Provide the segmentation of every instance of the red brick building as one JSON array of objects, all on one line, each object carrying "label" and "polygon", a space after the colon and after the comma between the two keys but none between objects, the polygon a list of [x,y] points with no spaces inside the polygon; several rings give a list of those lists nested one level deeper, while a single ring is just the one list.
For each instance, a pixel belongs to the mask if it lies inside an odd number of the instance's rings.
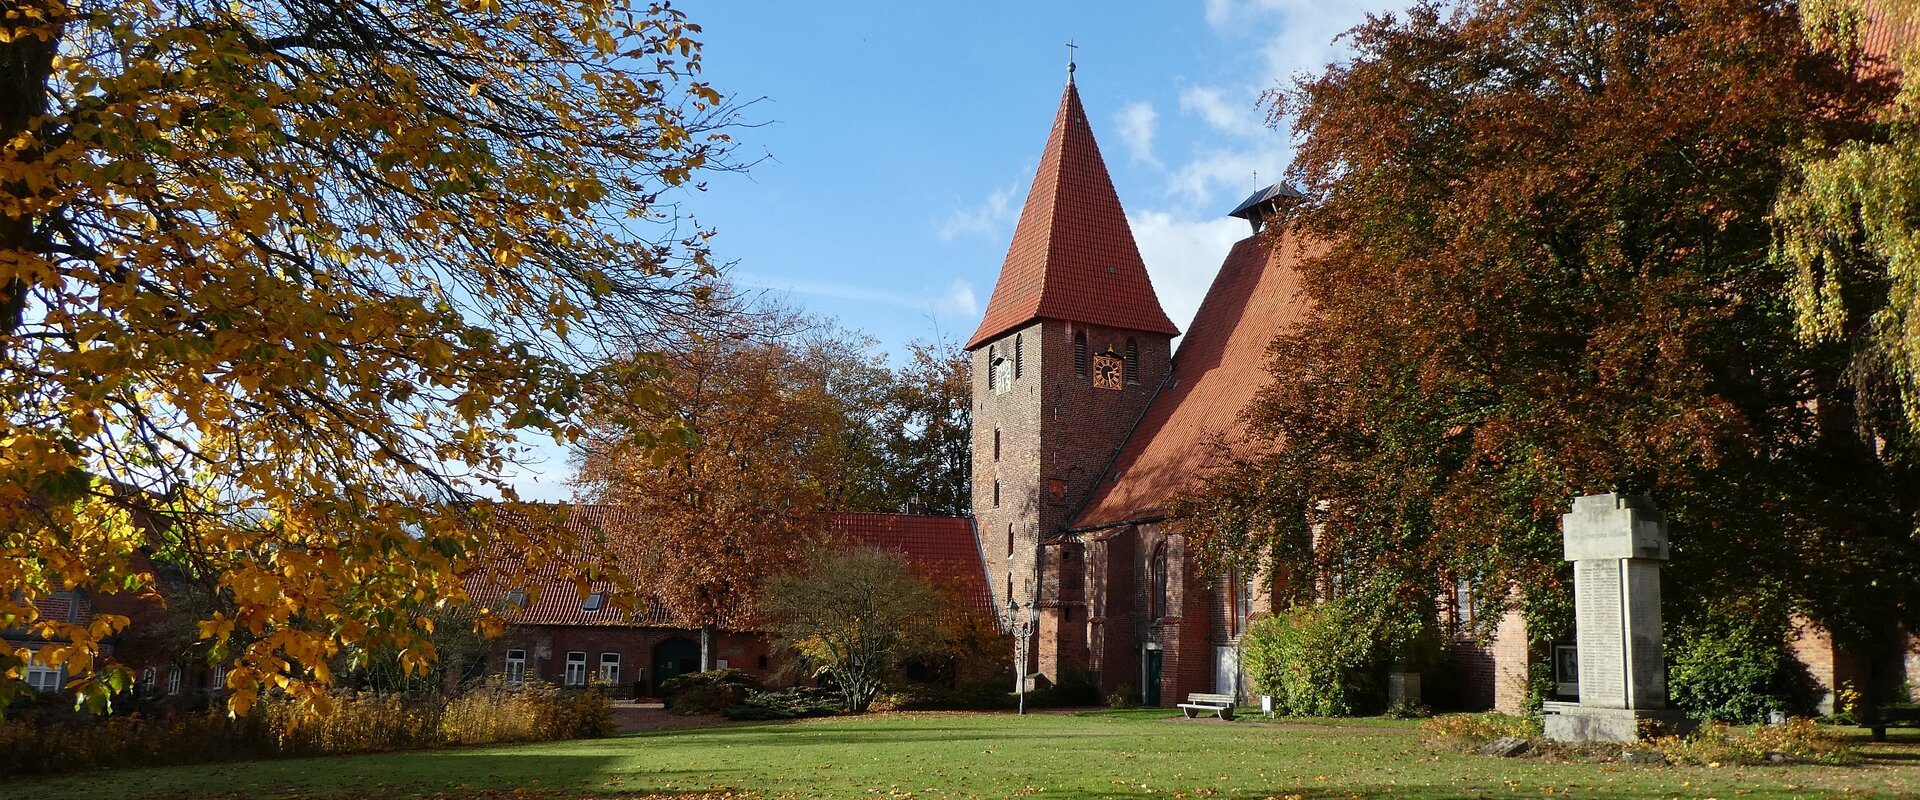
[{"label": "red brick building", "polygon": [[[661,681],[699,669],[699,631],[675,625],[668,610],[656,604],[635,613],[616,612],[604,602],[614,587],[607,582],[590,583],[586,597],[556,569],[541,578],[539,590],[493,584],[484,577],[475,577],[468,590],[475,602],[508,609],[512,622],[506,635],[488,646],[483,667],[488,674],[504,674],[508,681],[539,680],[564,686],[609,685],[621,696],[653,696]],[[971,519],[907,514],[842,513],[825,516],[848,545],[900,551],[911,571],[950,590],[949,595],[971,610],[990,613],[985,575]],[[782,658],[765,634],[724,625],[716,641],[717,666],[744,671],[772,684],[784,680]],[[595,505],[576,505],[564,522],[584,537],[597,537],[618,509]]]}]

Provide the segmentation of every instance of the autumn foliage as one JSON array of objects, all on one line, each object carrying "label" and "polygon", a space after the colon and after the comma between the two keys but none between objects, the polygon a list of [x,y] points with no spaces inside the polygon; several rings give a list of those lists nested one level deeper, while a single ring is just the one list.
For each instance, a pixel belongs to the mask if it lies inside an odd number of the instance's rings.
[{"label": "autumn foliage", "polygon": [[[604,336],[650,330],[701,303],[709,274],[702,231],[678,226],[662,194],[692,187],[699,171],[725,167],[731,107],[699,77],[698,27],[664,5],[634,9],[619,1],[470,0],[401,4],[31,0],[7,4],[0,34],[0,621],[58,642],[35,657],[71,675],[69,690],[97,702],[126,682],[124,670],[100,669],[100,640],[124,626],[125,615],[104,614],[84,627],[38,616],[34,601],[61,590],[150,597],[156,560],[210,582],[219,600],[200,632],[226,660],[234,708],[243,711],[262,689],[284,688],[320,705],[335,655],[397,651],[411,670],[432,660],[429,607],[463,600],[460,574],[483,542],[554,526],[490,527],[476,496],[513,493],[502,476],[520,456],[520,435],[575,436],[583,381]],[[19,688],[28,652],[0,653],[0,705]],[[559,541],[530,545],[536,553],[569,547]]]},{"label": "autumn foliage", "polygon": [[1484,606],[1479,622],[1490,626],[1513,596],[1525,598],[1534,636],[1551,636],[1572,622],[1557,520],[1573,496],[1614,490],[1649,494],[1669,513],[1673,534],[1672,594],[1681,609],[1749,595],[1781,624],[1796,610],[1851,634],[1920,609],[1912,522],[1917,486],[1857,433],[1844,349],[1797,337],[1770,216],[1798,146],[1862,135],[1890,89],[1809,44],[1794,3],[1699,0],[1578,4],[1528,0],[1417,5],[1403,15],[1375,17],[1349,34],[1356,56],[1271,96],[1275,120],[1293,120],[1301,145],[1290,175],[1309,196],[1287,220],[1285,234],[1325,242],[1325,252],[1300,266],[1313,314],[1271,347],[1273,382],[1247,413],[1258,444],[1182,503],[1181,513],[1216,565],[1268,559],[1293,576],[1292,591],[1357,595],[1403,619],[1430,618],[1436,592],[1464,580]]}]

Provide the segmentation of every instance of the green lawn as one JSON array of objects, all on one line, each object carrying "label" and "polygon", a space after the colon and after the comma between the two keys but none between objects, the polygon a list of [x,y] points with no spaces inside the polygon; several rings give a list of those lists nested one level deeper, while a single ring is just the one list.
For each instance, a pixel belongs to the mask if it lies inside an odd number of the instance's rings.
[{"label": "green lawn", "polygon": [[1274,725],[1187,723],[1161,711],[1055,715],[921,714],[684,729],[590,741],[399,754],[119,771],[26,782],[0,782],[0,796],[100,800],[124,798],[291,797],[401,798],[420,793],[454,795],[481,788],[512,787],[630,796],[726,787],[773,797],[1004,797],[1022,795],[1068,798],[1164,796],[1258,798],[1273,796],[1451,798],[1561,795],[1580,797],[1920,797],[1920,740],[1872,749],[1871,764],[1844,768],[1814,766],[1693,768],[1557,763],[1525,758],[1508,760],[1429,753],[1409,723]]}]

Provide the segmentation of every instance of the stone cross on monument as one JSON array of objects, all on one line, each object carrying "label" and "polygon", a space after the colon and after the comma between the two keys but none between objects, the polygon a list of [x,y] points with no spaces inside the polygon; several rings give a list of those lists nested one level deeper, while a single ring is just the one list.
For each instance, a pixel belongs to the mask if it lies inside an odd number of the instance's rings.
[{"label": "stone cross on monument", "polygon": [[1569,513],[1562,516],[1564,557],[1574,563],[1576,636],[1580,701],[1576,703],[1549,702],[1543,705],[1545,734],[1561,741],[1633,741],[1638,739],[1643,719],[1676,724],[1684,717],[1668,709],[1661,625],[1660,566],[1668,557],[1665,517],[1648,498],[1610,493],[1576,498]]}]

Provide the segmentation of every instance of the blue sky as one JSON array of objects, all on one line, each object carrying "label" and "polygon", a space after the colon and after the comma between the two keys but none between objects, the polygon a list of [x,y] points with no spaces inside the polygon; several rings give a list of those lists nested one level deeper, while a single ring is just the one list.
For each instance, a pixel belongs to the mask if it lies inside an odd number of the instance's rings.
[{"label": "blue sky", "polygon": [[[737,131],[743,158],[767,157],[747,174],[712,176],[706,192],[686,197],[683,210],[719,232],[713,247],[740,286],[762,290],[873,336],[895,359],[908,341],[941,335],[962,341],[974,330],[990,294],[1066,80],[1067,41],[1078,44],[1076,83],[1162,304],[1184,329],[1231,243],[1246,234],[1246,224],[1224,214],[1253,190],[1277,180],[1291,158],[1289,134],[1267,126],[1259,95],[1294,74],[1317,71],[1343,53],[1334,38],[1372,13],[1397,9],[1395,0],[1355,3],[1302,0],[1208,0],[1204,2],[840,3],[707,0],[679,5],[704,31],[706,78],[722,91],[755,102],[744,115],[759,126]],[[566,459],[551,448],[541,448],[540,461],[515,479],[524,497],[566,499]]]}]

